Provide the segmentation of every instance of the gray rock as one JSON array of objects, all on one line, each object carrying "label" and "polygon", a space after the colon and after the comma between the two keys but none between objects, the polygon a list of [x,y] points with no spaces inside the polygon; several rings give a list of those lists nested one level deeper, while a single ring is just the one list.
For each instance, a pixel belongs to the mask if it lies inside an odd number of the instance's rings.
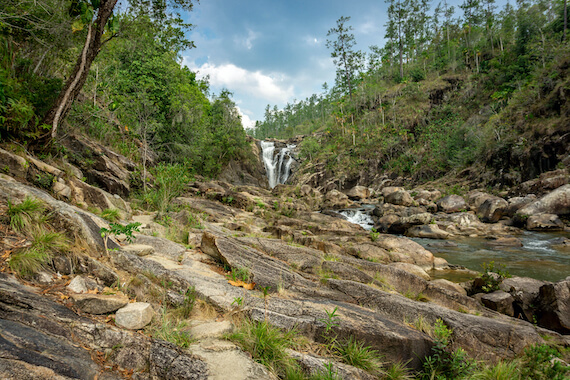
[{"label": "gray rock", "polygon": [[150,350],[151,376],[162,379],[193,380],[204,380],[208,379],[208,371],[207,364],[197,357],[186,354],[179,348],[170,343],[160,341],[156,341],[152,343]]},{"label": "gray rock", "polygon": [[337,374],[338,378],[343,379],[366,380],[374,380],[378,378],[365,371],[346,364],[331,361],[331,358],[324,358],[309,354],[305,354],[292,350],[287,350],[288,355],[290,356],[299,363],[304,373],[306,373],[312,376],[319,375],[328,374],[329,372],[327,365],[332,364],[332,371]]},{"label": "gray rock", "polygon": [[536,310],[538,306],[538,301],[539,291],[541,287],[547,283],[543,281],[525,277],[513,277],[504,279],[499,286],[500,289],[511,294],[515,300],[514,304],[516,307],[515,309],[520,313],[522,310],[522,315],[514,315],[518,318],[524,318],[529,321],[533,321]]},{"label": "gray rock", "polygon": [[414,226],[408,229],[405,234],[406,236],[411,237],[427,238],[436,239],[448,239],[452,237],[452,234],[439,228],[438,224],[426,224],[428,225]]},{"label": "gray rock", "polygon": [[171,258],[176,260],[182,255],[186,252],[186,248],[181,245],[164,238],[157,237],[140,234],[135,234],[136,238],[136,243],[138,244],[150,246],[154,248],[154,252],[155,254]]},{"label": "gray rock", "polygon": [[510,316],[514,316],[514,311],[513,304],[514,298],[510,294],[500,290],[487,294],[481,295],[481,301],[484,305],[492,310],[494,310],[506,315]]},{"label": "gray rock", "polygon": [[539,325],[564,334],[570,334],[570,278],[555,283],[546,284],[540,287],[538,299],[540,306],[540,311],[538,314],[538,321]]},{"label": "gray rock", "polygon": [[515,215],[515,221],[524,222],[524,220],[530,216],[541,214],[548,214],[563,215],[570,214],[570,184],[567,184],[558,188],[539,199],[519,209]]},{"label": "gray rock", "polygon": [[403,263],[399,262],[401,263],[392,263],[388,265],[402,270],[419,277],[429,282],[430,278],[430,277],[425,270],[416,265],[408,263]]},{"label": "gray rock", "polygon": [[441,199],[437,202],[438,210],[447,213],[453,213],[465,210],[469,207],[462,196],[452,194],[445,197]]},{"label": "gray rock", "polygon": [[0,160],[1,164],[0,168],[0,172],[7,174],[19,179],[25,179],[27,176],[29,165],[26,159],[13,153],[12,153],[0,148]]},{"label": "gray rock", "polygon": [[540,214],[529,216],[526,222],[526,229],[536,231],[559,231],[564,229],[564,224],[556,214]]},{"label": "gray rock", "polygon": [[341,208],[347,208],[351,203],[347,195],[342,193],[337,190],[330,190],[325,195],[324,202],[324,206],[328,208],[338,209]]},{"label": "gray rock", "polygon": [[138,256],[144,256],[152,254],[156,251],[155,250],[153,246],[141,244],[130,244],[121,247],[122,250],[129,253],[134,254]]},{"label": "gray rock", "polygon": [[403,190],[399,190],[391,192],[386,196],[385,197],[385,202],[387,203],[404,206],[408,207],[413,205],[413,199],[407,191]]},{"label": "gray rock", "polygon": [[503,215],[508,205],[507,201],[501,198],[497,197],[492,197],[486,199],[477,209],[477,215],[483,222],[488,223],[495,223],[499,221]]},{"label": "gray rock", "polygon": [[76,307],[84,312],[91,314],[104,314],[113,312],[125,306],[130,301],[126,296],[94,294],[76,294],[72,296]]},{"label": "gray rock", "polygon": [[152,307],[149,303],[141,302],[133,302],[135,303],[130,303],[118,310],[115,315],[115,322],[117,326],[133,330],[141,329],[150,323],[154,315],[154,311]]},{"label": "gray rock", "polygon": [[503,213],[509,217],[513,217],[519,209],[531,203],[536,200],[536,196],[534,194],[530,194],[523,197],[515,197],[508,199],[508,206]]},{"label": "gray rock", "polygon": [[368,199],[370,196],[370,189],[366,187],[362,186],[355,186],[346,192],[346,194],[350,199],[357,200]]},{"label": "gray rock", "polygon": [[437,280],[432,280],[430,283],[439,287],[467,296],[467,291],[460,285],[451,281],[444,279],[435,279]]},{"label": "gray rock", "polygon": [[234,328],[233,324],[228,320],[217,322],[218,321],[210,322],[198,322],[193,324],[190,330],[193,338],[197,340],[202,340],[208,338],[222,338],[226,334],[232,333]]}]

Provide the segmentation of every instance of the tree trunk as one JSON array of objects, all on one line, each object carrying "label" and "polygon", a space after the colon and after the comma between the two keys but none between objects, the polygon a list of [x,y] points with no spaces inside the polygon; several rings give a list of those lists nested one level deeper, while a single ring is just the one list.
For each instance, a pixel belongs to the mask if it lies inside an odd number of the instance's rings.
[{"label": "tree trunk", "polygon": [[566,30],[568,26],[568,8],[566,4],[568,1],[569,0],[564,0],[564,31],[562,34],[562,41],[566,41]]},{"label": "tree trunk", "polygon": [[51,131],[48,140],[52,140],[56,138],[59,125],[67,114],[73,102],[81,90],[87,78],[90,68],[100,49],[102,44],[102,37],[107,23],[118,0],[102,0],[97,13],[97,17],[94,23],[89,24],[86,40],[81,54],[78,58],[72,73],[68,79],[53,106],[46,114],[44,118],[43,123],[51,126]]}]

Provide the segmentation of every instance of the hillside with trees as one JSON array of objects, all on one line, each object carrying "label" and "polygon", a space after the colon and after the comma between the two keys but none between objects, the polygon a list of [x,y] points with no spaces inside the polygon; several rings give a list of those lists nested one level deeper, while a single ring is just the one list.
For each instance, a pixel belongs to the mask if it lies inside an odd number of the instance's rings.
[{"label": "hillside with trees", "polygon": [[192,2],[187,0],[132,2],[126,7],[117,10],[116,0],[78,1],[45,0],[37,1],[9,1],[0,5],[0,138],[2,142],[11,141],[44,155],[63,156],[58,150],[58,142],[68,134],[85,134],[113,148],[137,162],[145,162],[151,153],[161,161],[185,166],[190,172],[214,177],[230,159],[245,159],[250,153],[240,118],[229,91],[225,90],[218,94],[210,94],[208,81],[196,79],[196,73],[181,65],[181,53],[195,45],[184,36],[192,26],[184,23],[179,13],[192,10]]},{"label": "hillside with trees", "polygon": [[371,46],[368,53],[356,50],[349,17],[341,17],[327,35],[327,44],[337,68],[336,82],[330,89],[325,83],[322,93],[279,109],[267,105],[264,121],[257,123],[253,135],[258,138],[289,138],[299,134],[314,135],[305,139],[301,147],[302,156],[313,159],[304,168],[311,171],[317,161],[325,166],[329,177],[355,178],[363,170],[384,171],[421,181],[430,180],[471,167],[468,173],[476,180],[492,185],[509,186],[535,177],[542,172],[569,164],[564,160],[569,142],[568,71],[570,60],[567,38],[567,1],[520,1],[514,6],[508,3],[500,10],[493,0],[466,0],[456,9],[444,1],[431,8],[429,2],[417,0],[387,1],[389,19],[385,26],[385,46]]}]

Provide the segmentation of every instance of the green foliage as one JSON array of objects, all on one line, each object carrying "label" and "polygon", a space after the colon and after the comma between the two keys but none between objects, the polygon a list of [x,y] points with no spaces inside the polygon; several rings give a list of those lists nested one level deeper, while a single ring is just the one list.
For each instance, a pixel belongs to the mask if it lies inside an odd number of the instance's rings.
[{"label": "green foliage", "polygon": [[7,203],[8,207],[7,214],[10,219],[10,224],[11,228],[17,231],[22,232],[29,229],[34,224],[40,223],[45,207],[43,203],[40,200],[34,199],[28,196],[21,203],[14,205],[8,199]]},{"label": "green foliage", "polygon": [[143,204],[150,209],[158,211],[160,216],[168,211],[172,199],[181,195],[192,177],[189,173],[189,169],[186,165],[178,164],[168,164],[160,163],[150,171],[154,177],[154,187],[141,194]]},{"label": "green foliage", "polygon": [[166,309],[163,309],[157,320],[156,320],[145,328],[145,332],[157,339],[161,339],[174,344],[182,348],[188,348],[194,341],[189,331],[189,327],[186,321],[177,319],[170,313],[168,313]]},{"label": "green foliage", "polygon": [[372,242],[374,242],[379,239],[380,233],[374,228],[372,228],[370,231],[369,235]]},{"label": "green foliage", "polygon": [[56,254],[66,253],[69,249],[69,242],[63,233],[49,231],[42,227],[37,226],[28,231],[30,235],[31,245],[20,249],[13,253],[10,258],[8,264],[12,270],[22,277],[29,278],[46,266]]},{"label": "green foliage", "polygon": [[560,352],[557,348],[544,344],[535,344],[525,349],[522,359],[524,364],[521,370],[521,378],[535,380],[562,380],[567,379],[570,373],[570,369],[568,366],[564,366],[558,359],[562,356]]},{"label": "green foliage", "polygon": [[480,277],[483,281],[482,290],[486,293],[495,292],[493,291],[499,290],[499,286],[504,279],[511,277],[510,273],[506,270],[506,266],[502,264],[495,265],[494,261],[490,261],[492,262],[482,264],[483,269],[484,273]]},{"label": "green foliage", "polygon": [[387,380],[411,380],[414,378],[410,373],[409,369],[406,367],[404,363],[400,362],[396,362],[387,367],[384,371],[384,378]]},{"label": "green foliage", "polygon": [[196,292],[194,287],[189,287],[184,294],[184,299],[182,305],[178,306],[173,312],[177,317],[184,319],[188,319],[195,305],[196,299]]},{"label": "green foliage", "polygon": [[110,223],[109,225],[110,229],[104,228],[100,229],[101,236],[104,237],[111,235],[115,235],[116,236],[121,234],[125,235],[126,239],[129,243],[132,243],[135,237],[133,235],[134,232],[138,232],[141,224],[140,222],[133,222],[126,225],[122,225],[117,223]]},{"label": "green foliage", "polygon": [[345,363],[372,373],[379,373],[381,366],[379,353],[371,348],[370,346],[366,346],[364,342],[356,339],[356,338],[352,336],[347,340],[340,342],[336,345],[336,349],[341,358]]},{"label": "green foliage", "polygon": [[521,364],[518,360],[514,360],[510,362],[504,361],[500,361],[493,365],[484,365],[482,369],[476,371],[468,378],[471,380],[517,380],[521,379],[520,370]]},{"label": "green foliage", "polygon": [[438,319],[434,326],[434,336],[435,340],[431,355],[425,358],[423,366],[423,370],[419,377],[422,379],[437,379],[441,380],[450,379],[458,379],[466,376],[474,370],[474,363],[470,360],[465,351],[461,348],[452,351],[449,347],[452,330],[447,327],[441,319]]},{"label": "green foliage", "polygon": [[257,322],[246,320],[241,327],[227,337],[252,355],[253,359],[267,367],[275,373],[283,376],[286,373],[299,375],[299,370],[295,369],[296,365],[292,359],[286,354],[286,349],[293,346],[293,340],[296,335],[295,330],[284,332],[277,328],[270,325],[266,322]]},{"label": "green foliage", "polygon": [[230,272],[227,276],[228,279],[234,281],[242,281],[247,283],[250,282],[252,274],[248,268],[240,267],[232,267]]},{"label": "green foliage", "polygon": [[119,221],[120,219],[120,211],[117,209],[104,209],[101,213],[101,217],[110,222],[114,222],[115,223]]}]

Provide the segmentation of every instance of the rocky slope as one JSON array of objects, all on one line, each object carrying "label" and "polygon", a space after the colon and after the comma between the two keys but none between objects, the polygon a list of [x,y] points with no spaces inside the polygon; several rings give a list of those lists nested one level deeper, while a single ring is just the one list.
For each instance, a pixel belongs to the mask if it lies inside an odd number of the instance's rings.
[{"label": "rocky slope", "polygon": [[[405,362],[411,368],[420,369],[423,357],[429,354],[435,339],[417,326],[420,320],[432,326],[440,318],[453,332],[451,346],[464,348],[472,358],[491,361],[514,357],[529,345],[546,341],[568,345],[570,294],[570,279],[551,284],[514,278],[504,282],[502,292],[513,299],[487,296],[485,300],[467,296],[466,289],[451,282],[431,279],[429,271],[448,270],[454,267],[405,237],[381,233],[372,235],[358,226],[337,217],[318,212],[321,208],[340,208],[367,197],[379,201],[376,224],[388,232],[435,226],[446,234],[511,234],[510,225],[482,223],[474,214],[464,212],[474,195],[458,207],[434,192],[416,192],[414,196],[402,189],[355,189],[347,194],[304,186],[278,186],[271,191],[256,187],[231,185],[225,182],[197,182],[189,184],[185,195],[172,200],[166,227],[156,222],[153,214],[134,212],[121,196],[128,194],[129,162],[90,142],[93,164],[78,168],[71,163],[44,163],[28,156],[0,150],[5,173],[0,175],[0,207],[4,210],[29,198],[41,200],[49,212],[50,224],[75,241],[71,254],[57,256],[39,273],[24,280],[12,274],[7,264],[18,247],[30,246],[29,238],[12,229],[7,218],[2,223],[0,294],[0,371],[6,379],[46,378],[229,379],[267,379],[275,376],[222,336],[246,317],[285,329],[295,329],[312,343],[289,353],[309,373],[316,373],[332,360],[336,372],[346,379],[373,378],[370,374],[329,357],[316,348],[324,345],[327,316],[334,311],[339,319],[334,331],[340,340],[354,337],[380,352],[390,362]],[[165,313],[184,306],[189,290],[198,298],[194,310],[182,320],[187,324],[167,327],[166,332],[190,331],[196,339],[180,347],[165,341],[164,330],[150,328],[166,324]],[[119,209],[123,223],[142,222],[133,245],[121,235],[111,236],[105,245],[100,228],[109,228],[108,222],[91,212],[96,210]],[[563,209],[559,203],[547,201],[566,197],[548,195],[518,212],[522,224],[524,215],[541,215]],[[541,327],[509,315],[509,301],[530,315],[539,315]],[[481,218],[496,219],[496,209],[505,210],[509,205],[486,196],[474,203],[493,203]],[[227,278],[240,271],[247,273],[246,287]],[[538,299],[543,308],[530,310]],[[566,195],[567,185],[555,190]],[[100,185],[99,189],[81,179]]]}]

